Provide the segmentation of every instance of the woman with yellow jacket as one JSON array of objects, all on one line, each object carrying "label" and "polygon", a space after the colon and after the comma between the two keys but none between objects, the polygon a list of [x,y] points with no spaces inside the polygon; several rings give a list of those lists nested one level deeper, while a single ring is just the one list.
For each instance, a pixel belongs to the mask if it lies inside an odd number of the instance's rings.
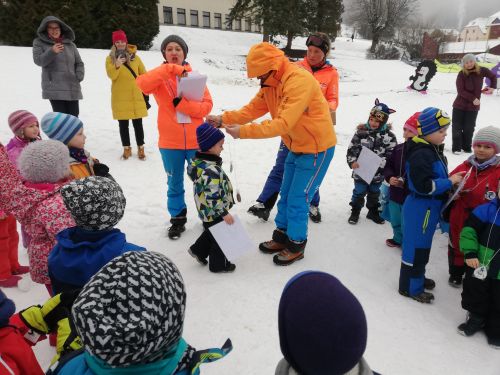
[{"label": "woman with yellow jacket", "polygon": [[[303,258],[307,239],[308,211],[309,203],[324,177],[334,154],[336,139],[328,104],[315,78],[307,71],[289,62],[282,51],[268,43],[264,42],[253,46],[246,57],[248,78],[257,77],[261,82],[261,89],[248,105],[236,111],[226,111],[220,116],[208,116],[208,121],[217,126],[223,125],[228,133],[235,138],[249,139],[268,138],[279,136],[290,151],[285,162],[284,178],[281,187],[277,215],[275,219],[276,228],[271,240],[260,244],[259,249],[265,253],[276,254],[272,260],[278,265],[287,265]],[[265,120],[259,124],[250,122],[269,112],[273,120]]]},{"label": "woman with yellow jacket", "polygon": [[144,74],[146,70],[142,61],[137,54],[137,46],[128,44],[126,35],[123,30],[117,30],[112,33],[112,37],[113,45],[109,54],[106,59],[106,69],[108,77],[112,80],[111,91],[111,99],[113,118],[119,122],[120,136],[123,148],[122,159],[127,160],[132,154],[129,131],[129,120],[132,119],[138,151],[137,155],[140,160],[145,160],[144,143],[144,133],[143,129],[142,118],[148,116],[145,98],[135,82],[136,77]]},{"label": "woman with yellow jacket", "polygon": [[[338,75],[337,71],[326,59],[330,51],[331,45],[330,41],[327,35],[320,32],[309,35],[306,42],[307,52],[305,58],[296,64],[311,73],[318,82],[322,92],[329,105],[333,124],[336,124],[335,112],[338,105]],[[262,191],[257,199],[257,203],[248,208],[248,212],[266,221],[277,200],[283,178],[284,164],[289,151],[282,141],[280,145],[276,158],[276,162],[269,174]],[[309,216],[312,221],[316,223],[321,222],[321,214],[319,208],[320,197],[318,189],[311,200],[309,208]]]},{"label": "woman with yellow jacket", "polygon": [[[185,228],[187,210],[184,195],[184,180],[185,162],[189,163],[198,149],[196,130],[203,121],[203,119],[212,109],[212,99],[207,87],[205,87],[203,99],[199,101],[193,101],[177,95],[177,85],[179,79],[192,69],[185,60],[188,52],[188,47],[185,41],[177,35],[170,35],[164,39],[161,45],[161,52],[165,60],[162,65],[138,77],[136,81],[139,88],[146,94],[153,94],[158,105],[158,122],[159,140],[158,144],[166,173],[168,177],[167,206],[171,218],[171,225],[168,230],[169,239],[179,239]],[[190,117],[191,123],[178,123],[177,118],[177,110]]]}]

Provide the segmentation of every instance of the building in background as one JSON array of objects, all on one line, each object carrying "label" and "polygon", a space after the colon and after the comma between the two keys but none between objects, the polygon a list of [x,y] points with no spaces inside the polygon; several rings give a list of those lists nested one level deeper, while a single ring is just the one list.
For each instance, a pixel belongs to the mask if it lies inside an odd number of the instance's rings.
[{"label": "building in background", "polygon": [[254,32],[261,33],[261,25],[255,23],[249,18],[239,19],[229,22],[229,14],[230,10],[235,4],[236,0],[207,0],[203,1],[197,0],[162,0],[158,1],[159,19],[160,25],[169,25],[204,28],[232,31]]}]

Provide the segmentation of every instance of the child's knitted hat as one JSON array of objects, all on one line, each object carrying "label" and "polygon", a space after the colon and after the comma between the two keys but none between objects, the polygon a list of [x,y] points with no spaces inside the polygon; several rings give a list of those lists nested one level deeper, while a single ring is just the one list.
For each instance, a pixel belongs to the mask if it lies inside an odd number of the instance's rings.
[{"label": "child's knitted hat", "polygon": [[305,271],[293,277],[285,286],[279,304],[278,323],[281,351],[288,363],[300,374],[321,374],[338,375],[348,373],[360,360],[366,348],[367,336],[367,321],[362,307],[357,299],[338,279],[327,273],[316,271]]},{"label": "child's knitted hat", "polygon": [[99,231],[113,228],[123,217],[126,204],[126,200],[120,186],[114,181],[105,177],[92,176],[82,179],[74,180],[62,187],[60,193],[63,199],[65,205],[76,223],[78,227],[91,231]]},{"label": "child's knitted hat", "polygon": [[218,129],[207,123],[203,123],[197,128],[196,132],[197,136],[197,140],[199,147],[200,151],[205,152],[207,151],[222,139],[226,138],[225,137],[224,133]]},{"label": "child's knitted hat", "polygon": [[417,128],[419,136],[425,136],[433,133],[443,128],[448,126],[450,123],[450,119],[446,113],[442,110],[437,108],[431,107],[426,107],[420,114],[418,118],[418,126]]},{"label": "child's knitted hat", "polygon": [[[183,279],[178,269],[173,262],[162,254],[148,251],[130,251],[110,261],[85,285],[72,306],[72,315],[76,328],[86,349],[95,357],[111,367],[124,367],[151,363],[164,358],[167,353],[178,349],[182,335],[185,310],[186,296]],[[184,355],[190,355],[189,346]]]},{"label": "child's knitted hat", "polygon": [[78,118],[72,115],[58,112],[50,112],[43,116],[41,121],[41,125],[42,129],[47,136],[51,139],[57,140],[63,142],[66,146],[70,140],[74,137],[83,126],[82,121]]},{"label": "child's knitted hat", "polygon": [[418,135],[418,118],[420,114],[420,112],[415,112],[411,117],[407,119],[403,127],[403,128],[408,130],[414,134],[414,135]]},{"label": "child's knitted hat", "polygon": [[63,143],[55,140],[43,140],[28,144],[19,157],[19,168],[21,176],[27,181],[35,183],[39,183],[43,182],[50,183],[54,183],[63,179],[69,175],[69,167],[70,159],[68,149]]},{"label": "child's knitted hat", "polygon": [[473,146],[477,144],[487,144],[494,148],[496,154],[500,154],[500,128],[493,126],[487,126],[489,127],[482,128],[477,131],[473,139]]},{"label": "child's knitted hat", "polygon": [[24,110],[17,110],[9,115],[8,119],[8,123],[13,133],[17,135],[19,131],[33,124],[34,123],[39,124],[38,120],[34,114],[28,111]]},{"label": "child's knitted hat", "polygon": [[375,101],[375,105],[370,111],[370,117],[373,117],[382,124],[379,124],[382,126],[386,124],[389,118],[389,115],[396,112],[395,110],[391,109],[385,104],[380,102],[378,98],[377,97]]},{"label": "child's knitted hat", "polygon": [[13,301],[6,296],[2,290],[0,290],[0,328],[5,326],[8,325],[10,317],[15,313],[15,305]]}]

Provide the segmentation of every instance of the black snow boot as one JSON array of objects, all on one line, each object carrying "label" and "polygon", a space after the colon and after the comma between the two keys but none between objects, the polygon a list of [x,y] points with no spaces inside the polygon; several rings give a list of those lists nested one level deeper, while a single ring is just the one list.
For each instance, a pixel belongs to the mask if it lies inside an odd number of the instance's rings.
[{"label": "black snow boot", "polygon": [[408,292],[402,291],[400,289],[399,293],[404,296],[407,297],[411,298],[419,302],[424,303],[430,303],[434,300],[434,296],[432,293],[428,292],[423,292],[417,295],[411,296],[410,296]]},{"label": "black snow boot", "polygon": [[434,289],[436,285],[435,281],[429,278],[425,278],[424,281],[424,289],[431,290],[433,290]]},{"label": "black snow boot", "polygon": [[459,333],[465,336],[471,336],[484,328],[485,324],[485,318],[477,314],[472,313],[468,312],[466,322],[462,323],[457,327],[458,333]]},{"label": "black snow boot", "polygon": [[322,219],[321,213],[318,206],[316,206],[310,205],[309,210],[309,216],[312,222],[316,223],[320,223]]},{"label": "black snow boot", "polygon": [[379,212],[377,207],[377,209],[370,209],[366,217],[374,222],[378,224],[384,224],[385,222],[385,220],[381,217]]},{"label": "black snow boot", "polygon": [[270,215],[270,209],[265,207],[265,206],[262,202],[257,202],[257,203],[250,207],[247,211],[249,213],[265,221],[267,221]]},{"label": "black snow boot", "polygon": [[369,211],[367,215],[367,218],[373,221],[378,224],[384,224],[385,220],[380,217],[379,206],[379,193],[369,192],[367,195],[367,200],[366,207],[367,207]]},{"label": "black snow boot", "polygon": [[348,219],[348,223],[353,225],[358,223],[359,219],[360,213],[362,206],[354,205],[352,201],[350,204],[352,208],[351,209],[351,214],[349,218]]},{"label": "black snow boot", "polygon": [[168,237],[173,240],[179,239],[181,236],[181,232],[182,234],[185,230],[185,224],[187,221],[187,216],[186,218],[187,211],[185,208],[180,214],[174,217],[171,217],[170,221],[172,225],[168,229]]}]

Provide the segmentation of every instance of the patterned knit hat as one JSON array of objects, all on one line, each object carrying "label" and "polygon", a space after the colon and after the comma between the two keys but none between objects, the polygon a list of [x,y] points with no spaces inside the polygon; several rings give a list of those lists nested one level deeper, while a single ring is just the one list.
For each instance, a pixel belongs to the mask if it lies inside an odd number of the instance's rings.
[{"label": "patterned knit hat", "polygon": [[200,151],[205,152],[207,151],[222,139],[226,138],[225,137],[224,133],[218,129],[207,123],[203,123],[198,127],[196,131],[198,144]]},{"label": "patterned knit hat", "polygon": [[13,133],[17,135],[19,131],[33,124],[34,123],[39,124],[38,120],[34,114],[28,111],[24,110],[17,110],[9,115],[8,119],[8,123]]},{"label": "patterned knit hat", "polygon": [[414,135],[418,135],[418,118],[420,114],[420,112],[415,112],[411,117],[407,119],[403,127],[403,128],[408,130],[414,134]]},{"label": "patterned knit hat", "polygon": [[112,34],[112,43],[114,44],[118,41],[122,41],[128,44],[127,37],[124,31],[119,29],[120,30],[113,31]]},{"label": "patterned knit hat", "polygon": [[110,229],[114,227],[123,217],[126,204],[126,200],[120,186],[114,181],[105,177],[92,176],[82,179],[74,180],[62,187],[60,191],[62,197],[65,205],[78,226],[86,230],[95,231]]},{"label": "patterned knit hat", "polygon": [[9,322],[10,317],[14,314],[16,309],[15,306],[14,302],[6,296],[2,290],[0,290],[0,328],[5,327]]},{"label": "patterned knit hat", "polygon": [[77,133],[83,126],[83,124],[80,119],[72,115],[63,113],[55,112],[50,112],[43,116],[41,121],[41,125],[42,129],[47,136],[51,139],[57,140],[63,142],[66,146],[70,141]]},{"label": "patterned knit hat", "polygon": [[179,44],[183,51],[184,55],[184,61],[187,57],[188,51],[188,47],[186,43],[180,36],[176,35],[169,35],[162,41],[161,45],[161,49],[160,49],[162,54],[165,59],[165,51],[169,43],[174,42],[178,44]]},{"label": "patterned knit hat", "polygon": [[299,374],[321,374],[338,375],[347,373],[359,362],[366,348],[367,336],[367,322],[362,306],[353,294],[338,280],[330,274],[317,271],[307,271],[298,274],[291,279],[284,288],[279,305],[278,318],[278,323],[281,351],[288,362]]},{"label": "patterned knit hat", "polygon": [[482,128],[476,132],[476,134],[473,139],[473,146],[477,144],[487,144],[494,148],[496,154],[500,154],[500,128],[493,126],[487,126],[489,127]]},{"label": "patterned knit hat", "polygon": [[18,163],[21,176],[27,181],[35,183],[42,183],[40,182],[53,183],[57,182],[67,177],[70,173],[69,167],[70,159],[68,149],[63,143],[53,140],[43,140],[30,143],[21,153]]},{"label": "patterned knit hat", "polygon": [[144,252],[130,251],[112,260],[105,266],[86,284],[73,304],[72,311],[75,326],[88,352],[112,367],[124,367],[155,362],[177,346],[182,335],[186,298],[182,276],[173,262],[162,254],[148,251]]},{"label": "patterned knit hat", "polygon": [[450,123],[450,119],[445,111],[432,107],[426,107],[420,114],[418,118],[418,125],[417,129],[420,136],[425,136],[433,133],[443,128],[448,126]]},{"label": "patterned knit hat", "polygon": [[377,120],[381,122],[381,126],[385,125],[389,119],[389,115],[396,112],[395,110],[390,108],[385,104],[380,102],[378,98],[377,97],[375,101],[375,105],[370,111],[370,117],[374,117]]},{"label": "patterned knit hat", "polygon": [[309,36],[306,41],[306,45],[307,47],[311,46],[311,45],[320,49],[321,49],[325,56],[325,59],[329,53],[331,48],[331,44],[330,40],[327,35],[327,34],[321,32],[317,32],[310,35]]}]

